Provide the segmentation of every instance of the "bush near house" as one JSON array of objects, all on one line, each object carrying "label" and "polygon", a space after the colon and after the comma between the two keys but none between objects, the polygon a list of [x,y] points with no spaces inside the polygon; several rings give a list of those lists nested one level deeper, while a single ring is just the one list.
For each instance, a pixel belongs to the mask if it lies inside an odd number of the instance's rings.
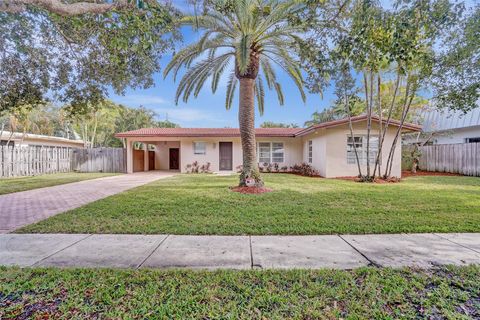
[{"label": "bush near house", "polygon": [[210,170],[211,165],[210,161],[205,164],[199,165],[200,164],[196,161],[195,161],[191,164],[187,164],[186,169],[186,173],[212,173],[211,168]]},{"label": "bush near house", "polygon": [[[268,163],[266,162],[261,165],[259,163],[259,168],[260,172],[271,173],[291,173],[303,176],[314,177],[320,177],[319,172],[315,169],[311,165],[306,163],[296,164],[290,167],[286,166],[280,167],[279,163]],[[242,169],[241,165],[237,166],[236,170],[239,174]]]}]

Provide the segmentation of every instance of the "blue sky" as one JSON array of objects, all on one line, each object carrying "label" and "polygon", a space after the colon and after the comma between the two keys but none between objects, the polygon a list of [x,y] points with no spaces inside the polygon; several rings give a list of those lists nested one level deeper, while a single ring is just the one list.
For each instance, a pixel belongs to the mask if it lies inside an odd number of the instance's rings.
[{"label": "blue sky", "polygon": [[[191,97],[187,103],[180,102],[176,106],[174,100],[177,85],[180,77],[177,77],[177,84],[170,75],[164,80],[162,74],[154,74],[155,86],[145,90],[127,90],[124,96],[111,94],[110,98],[114,101],[132,107],[144,106],[154,110],[158,115],[158,120],[164,120],[168,114],[168,119],[178,124],[182,127],[238,127],[238,86],[234,104],[231,110],[225,110],[225,92],[226,80],[221,81],[216,93],[212,94],[208,83],[197,98]],[[322,97],[317,94],[307,94],[307,100],[304,104],[297,89],[292,81],[279,70],[278,77],[284,91],[285,101],[283,106],[279,105],[275,91],[266,92],[265,103],[265,112],[262,117],[256,112],[256,127],[265,121],[271,121],[289,123],[295,123],[302,126],[304,122],[310,119],[312,113],[330,106],[335,99],[333,86],[328,87]],[[184,43],[178,43],[178,49],[198,39],[200,33],[187,29],[183,29]],[[166,54],[162,59],[162,68],[171,60],[171,54]],[[186,5],[179,5],[183,9]]]},{"label": "blue sky", "polygon": [[[238,127],[237,113],[238,109],[238,86],[235,98],[235,102],[230,110],[225,109],[226,78],[221,79],[217,92],[213,94],[210,88],[210,82],[206,84],[197,98],[192,95],[187,103],[180,102],[176,106],[174,101],[176,89],[180,78],[181,72],[174,83],[173,76],[168,76],[165,80],[162,74],[154,74],[155,86],[145,90],[127,90],[124,96],[111,94],[110,98],[114,101],[132,107],[144,106],[154,110],[158,114],[158,118],[162,120],[168,115],[168,119],[185,127]],[[332,87],[325,93],[323,99],[317,94],[307,94],[307,100],[304,104],[294,83],[282,72],[278,70],[278,77],[283,89],[285,97],[285,102],[283,106],[279,105],[275,91],[266,92],[265,103],[265,111],[263,115],[256,114],[256,124],[258,127],[262,121],[269,121],[295,123],[301,126],[310,116],[316,110],[320,110],[328,106],[334,99]],[[199,37],[194,31],[183,32],[184,38],[184,43],[190,43]],[[170,60],[172,56],[168,54],[162,58],[162,69]],[[183,44],[179,43],[177,47],[181,48]]]},{"label": "blue sky", "polygon": [[[187,103],[180,102],[176,106],[174,101],[176,88],[181,77],[177,77],[177,82],[173,83],[173,77],[169,76],[164,80],[162,74],[154,74],[155,86],[145,90],[127,90],[124,96],[110,94],[110,100],[132,107],[144,106],[154,110],[158,115],[158,120],[164,120],[168,113],[168,119],[178,124],[182,127],[238,127],[238,86],[235,98],[235,102],[230,110],[225,110],[225,99],[226,79],[222,79],[216,93],[212,94],[209,83],[207,83],[198,98],[191,97]],[[302,126],[305,121],[310,119],[311,114],[315,111],[327,108],[335,98],[333,94],[333,88],[329,88],[323,95],[323,99],[317,94],[307,94],[307,102],[303,103],[297,88],[289,78],[279,70],[278,77],[284,91],[285,101],[284,105],[280,107],[275,91],[266,92],[265,103],[265,111],[263,116],[256,114],[256,127],[264,121],[270,121],[290,123],[295,123]],[[199,33],[188,28],[183,30],[184,42],[177,44],[179,49],[199,38]],[[161,61],[162,69],[170,61],[172,54],[165,54]],[[174,1],[184,12],[188,5],[181,3],[185,0]]]}]

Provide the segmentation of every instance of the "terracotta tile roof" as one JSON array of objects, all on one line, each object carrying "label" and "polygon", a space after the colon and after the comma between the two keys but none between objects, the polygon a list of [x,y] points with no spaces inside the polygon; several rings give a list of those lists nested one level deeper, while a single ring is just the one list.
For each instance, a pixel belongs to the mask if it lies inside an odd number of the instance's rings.
[{"label": "terracotta tile roof", "polygon": [[[145,129],[140,129],[116,134],[116,137],[157,137],[155,136],[164,137],[235,137],[240,136],[240,132],[238,128],[143,128]],[[256,137],[294,137],[297,132],[304,130],[301,128],[256,128]]]},{"label": "terracotta tile roof", "polygon": [[[240,132],[238,128],[145,128],[121,133],[117,133],[115,136],[120,138],[131,137],[236,137],[240,136]],[[317,129],[333,127],[348,123],[348,118],[327,122],[306,128],[255,128],[257,138],[258,137],[295,137],[307,134]],[[414,131],[421,131],[421,127],[410,123],[405,123],[403,127],[405,130]],[[366,120],[366,115],[362,115],[360,116],[352,117],[352,122],[357,122]],[[399,122],[395,120],[391,120],[391,125],[398,126]],[[380,120],[375,115],[372,119],[377,122]],[[385,118],[382,122],[386,123]]]}]

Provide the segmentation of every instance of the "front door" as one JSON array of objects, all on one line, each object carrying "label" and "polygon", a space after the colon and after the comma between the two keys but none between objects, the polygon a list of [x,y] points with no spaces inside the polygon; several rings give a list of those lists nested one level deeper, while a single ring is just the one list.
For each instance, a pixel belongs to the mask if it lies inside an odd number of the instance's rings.
[{"label": "front door", "polygon": [[149,170],[155,170],[155,151],[150,151],[148,152],[149,162]]},{"label": "front door", "polygon": [[219,169],[222,170],[232,170],[233,163],[233,159],[232,152],[233,151],[232,142],[219,142]]},{"label": "front door", "polygon": [[169,169],[172,170],[179,170],[179,148],[170,148],[169,151]]}]

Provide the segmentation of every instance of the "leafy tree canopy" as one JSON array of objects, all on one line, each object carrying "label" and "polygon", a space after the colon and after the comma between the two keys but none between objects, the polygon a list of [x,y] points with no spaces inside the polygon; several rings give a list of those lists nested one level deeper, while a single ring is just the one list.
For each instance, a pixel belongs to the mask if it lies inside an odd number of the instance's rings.
[{"label": "leafy tree canopy", "polygon": [[157,127],[179,127],[179,125],[167,120],[156,121],[157,115],[153,110],[141,106],[137,108],[133,108],[118,104],[108,100],[105,100],[100,103],[94,104],[89,103],[87,108],[81,113],[76,112],[75,108],[70,105],[66,105],[62,109],[66,114],[76,132],[78,132],[84,141],[91,146],[96,146],[125,147],[124,141],[114,137],[115,133],[134,130],[142,128]]},{"label": "leafy tree canopy", "polygon": [[87,14],[68,16],[57,14],[40,5],[29,5],[15,13],[0,11],[0,112],[8,112],[13,109],[27,105],[33,108],[49,99],[71,104],[78,111],[84,111],[86,103],[98,103],[106,97],[110,87],[115,93],[122,94],[127,87],[138,88],[145,88],[153,86],[152,74],[160,70],[159,60],[164,53],[173,49],[173,41],[179,37],[174,28],[174,20],[179,14],[170,6],[153,1],[134,8],[130,6],[113,8],[100,14]]},{"label": "leafy tree canopy", "polygon": [[282,123],[270,121],[266,121],[260,124],[261,129],[262,128],[296,128],[300,127],[296,124],[294,123]]},{"label": "leafy tree canopy", "polygon": [[477,104],[480,98],[480,5],[476,5],[472,10],[467,13],[460,23],[455,25],[446,37],[442,45],[445,49],[440,52],[437,57],[437,63],[434,68],[432,83],[434,90],[436,101],[438,106],[454,110],[461,110],[465,112],[477,107]]}]

